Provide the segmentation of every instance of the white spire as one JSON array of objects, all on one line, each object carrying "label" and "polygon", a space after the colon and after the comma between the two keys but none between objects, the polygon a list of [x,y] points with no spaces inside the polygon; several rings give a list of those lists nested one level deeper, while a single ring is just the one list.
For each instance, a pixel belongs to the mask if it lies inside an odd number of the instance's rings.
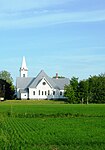
[{"label": "white spire", "polygon": [[26,63],[25,56],[23,56],[22,65],[21,69],[28,70],[28,67],[27,69]]},{"label": "white spire", "polygon": [[23,56],[22,65],[20,69],[20,77],[27,77],[28,73],[28,69],[26,63],[25,56]]}]

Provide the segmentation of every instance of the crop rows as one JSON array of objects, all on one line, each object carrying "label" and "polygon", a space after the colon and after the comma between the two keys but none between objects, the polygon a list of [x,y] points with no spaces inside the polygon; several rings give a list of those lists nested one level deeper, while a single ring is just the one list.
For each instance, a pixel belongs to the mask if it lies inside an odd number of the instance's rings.
[{"label": "crop rows", "polygon": [[82,149],[82,147],[86,149],[90,147],[94,149],[101,149],[100,146],[105,146],[104,137],[105,139],[105,120],[104,118],[100,120],[99,118],[85,118],[87,119],[81,118],[53,118],[46,118],[48,119],[43,118],[37,119],[39,118],[30,118],[32,119],[26,118],[12,118],[10,117],[5,119],[4,125],[2,129],[3,129],[4,133],[7,137],[5,141],[1,143],[0,148],[3,150],[7,150],[34,149],[53,149],[54,146],[58,149],[67,149],[69,150],[70,148],[75,149]]},{"label": "crop rows", "polygon": [[[85,150],[100,150],[104,150],[105,146],[105,140],[104,142],[105,136],[105,105],[67,105],[63,104],[57,105],[22,105],[13,104],[11,108],[11,105],[5,105],[1,104],[0,107],[0,150]],[[4,111],[3,109],[4,106]]]},{"label": "crop rows", "polygon": [[56,104],[38,105],[33,105],[29,104],[24,105],[18,104],[13,104],[9,105],[0,105],[0,113],[7,116],[10,116],[22,118],[26,117],[26,118],[47,117],[64,117],[68,116],[81,117],[105,117],[105,105],[77,105],[61,104]]}]

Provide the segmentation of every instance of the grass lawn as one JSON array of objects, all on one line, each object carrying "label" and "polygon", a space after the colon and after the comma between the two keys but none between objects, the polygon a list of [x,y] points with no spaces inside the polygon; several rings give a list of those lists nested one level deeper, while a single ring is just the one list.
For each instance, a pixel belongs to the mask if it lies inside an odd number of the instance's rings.
[{"label": "grass lawn", "polygon": [[88,105],[75,105],[65,104],[64,102],[52,101],[38,101],[34,100],[34,101],[27,100],[27,101],[23,100],[25,101],[9,101],[1,102],[0,105],[0,150],[56,150],[104,150],[105,148],[105,140],[104,142],[105,136],[105,105],[92,105],[94,104]]}]

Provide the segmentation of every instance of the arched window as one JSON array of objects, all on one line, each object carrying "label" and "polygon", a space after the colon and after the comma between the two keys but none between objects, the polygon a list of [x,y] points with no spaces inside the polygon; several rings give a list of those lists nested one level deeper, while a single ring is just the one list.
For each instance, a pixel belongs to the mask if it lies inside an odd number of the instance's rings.
[{"label": "arched window", "polygon": [[39,96],[40,94],[40,89],[39,91]]},{"label": "arched window", "polygon": [[60,93],[61,97],[63,94],[61,90]]},{"label": "arched window", "polygon": [[33,95],[35,95],[35,91],[33,91]]},{"label": "arched window", "polygon": [[55,91],[53,91],[53,95],[55,95]]},{"label": "arched window", "polygon": [[42,94],[43,96],[43,92],[42,90]]},{"label": "arched window", "polygon": [[23,77],[25,77],[25,74],[23,74]]},{"label": "arched window", "polygon": [[48,95],[50,95],[50,90],[48,90]]}]

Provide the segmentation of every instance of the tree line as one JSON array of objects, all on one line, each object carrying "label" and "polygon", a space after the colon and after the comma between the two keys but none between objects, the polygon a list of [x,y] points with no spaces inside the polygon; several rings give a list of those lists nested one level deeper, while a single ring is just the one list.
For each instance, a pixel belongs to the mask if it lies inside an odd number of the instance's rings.
[{"label": "tree line", "polygon": [[76,104],[80,103],[84,104],[93,103],[105,103],[105,74],[101,74],[97,76],[96,75],[94,76],[90,76],[88,79],[79,81],[79,78],[73,77],[71,78],[70,83],[70,84],[65,86],[65,97],[67,97],[67,102]]}]

